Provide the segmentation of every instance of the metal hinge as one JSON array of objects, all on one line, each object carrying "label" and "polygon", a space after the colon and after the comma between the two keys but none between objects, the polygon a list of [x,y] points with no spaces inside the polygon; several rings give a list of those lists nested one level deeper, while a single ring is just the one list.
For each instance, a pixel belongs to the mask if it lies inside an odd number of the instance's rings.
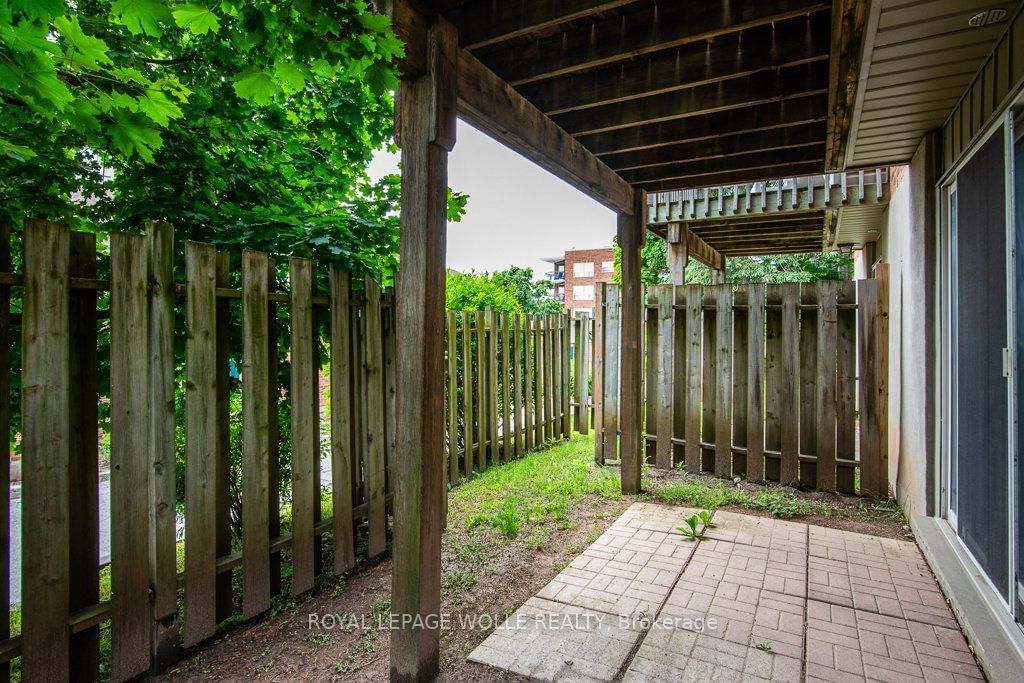
[{"label": "metal hinge", "polygon": [[1012,361],[1011,348],[1002,348],[1003,368],[1003,376],[1009,379],[1012,375]]}]

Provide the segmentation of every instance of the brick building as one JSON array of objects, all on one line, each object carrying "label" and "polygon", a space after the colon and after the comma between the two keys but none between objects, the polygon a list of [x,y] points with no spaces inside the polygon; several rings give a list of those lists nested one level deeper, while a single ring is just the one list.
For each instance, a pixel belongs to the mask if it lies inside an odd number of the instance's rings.
[{"label": "brick building", "polygon": [[614,266],[614,251],[612,247],[596,249],[574,250],[566,251],[562,257],[547,258],[542,260],[553,264],[553,270],[546,275],[554,282],[554,296],[564,302],[565,306],[570,312],[581,311],[593,312],[595,284],[601,282],[611,282]]}]

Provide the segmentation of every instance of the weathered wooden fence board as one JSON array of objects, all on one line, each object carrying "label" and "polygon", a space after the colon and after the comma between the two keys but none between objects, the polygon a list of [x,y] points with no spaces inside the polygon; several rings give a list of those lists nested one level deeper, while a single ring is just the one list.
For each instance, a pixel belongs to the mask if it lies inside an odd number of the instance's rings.
[{"label": "weathered wooden fence board", "polygon": [[[885,442],[876,425],[882,422],[879,362],[863,371],[872,376],[858,385],[861,392],[872,391],[860,428],[861,445],[875,463],[857,462],[856,345],[860,339],[862,354],[880,354],[885,323],[877,313],[879,285],[862,283],[860,297],[854,297],[856,283],[824,282],[809,283],[690,286],[655,285],[646,290],[644,327],[647,453],[657,468],[674,466],[676,448],[685,453],[686,466],[691,472],[710,471],[723,478],[741,474],[754,481],[771,480],[814,487],[826,491],[856,492],[856,469],[861,468],[862,492],[885,491],[885,482],[879,482]],[[603,352],[594,369],[601,368],[602,392],[594,406],[606,436],[613,407],[609,403],[607,384],[617,360],[617,346],[610,343],[617,287],[598,286],[595,337]],[[603,462],[610,452],[606,438],[595,441],[595,460]]]},{"label": "weathered wooden fence board", "polygon": [[[181,648],[206,641],[233,612],[232,578],[236,568],[242,580],[241,613],[246,620],[266,612],[281,589],[281,553],[290,551],[292,594],[310,590],[321,567],[323,537],[333,538],[335,574],[355,566],[357,521],[367,519],[367,556],[383,553],[387,542],[387,508],[394,497],[396,365],[394,298],[368,277],[362,294],[352,292],[349,272],[332,266],[327,295],[316,293],[313,262],[291,258],[287,291],[278,291],[275,262],[267,254],[246,251],[236,263],[210,244],[185,243],[185,283],[174,283],[174,228],[163,222],[147,222],[147,234],[112,234],[109,279],[102,280],[95,235],[72,233],[62,224],[28,221],[23,274],[11,272],[9,231],[0,227],[0,427],[9,449],[12,320],[19,321],[23,351],[24,534],[23,613],[23,634],[10,639],[6,624],[0,625],[0,679],[6,679],[10,659],[21,656],[24,679],[96,679],[100,674],[100,625],[111,620],[111,679],[124,680],[167,668]],[[449,315],[447,407],[451,462],[442,485],[518,455],[548,439],[567,436],[572,426],[572,378],[589,385],[589,362],[571,367],[572,329],[568,315],[514,315],[490,311]],[[99,591],[98,424],[100,358],[110,349],[111,473],[111,601],[103,602]],[[320,354],[318,316],[328,312],[330,378],[331,519],[321,519]],[[184,365],[185,452],[184,541],[177,538],[175,471],[176,371]],[[282,490],[278,404],[282,396],[291,401],[292,475]],[[100,293],[110,291],[110,337],[100,336]],[[289,336],[282,351],[276,307],[288,306]],[[232,402],[241,399],[240,442],[231,442]],[[290,492],[291,528],[281,531],[281,491]],[[18,319],[10,315],[11,287],[21,288],[24,314]],[[184,318],[185,352],[175,357],[175,325]],[[283,393],[278,363],[282,356],[290,363],[290,387]],[[239,504],[239,546],[232,547],[231,511]],[[184,634],[179,632],[178,587],[184,587]],[[185,569],[177,574],[177,553],[184,542]],[[6,543],[0,561],[10,570]],[[238,334],[239,349],[228,344]]]}]

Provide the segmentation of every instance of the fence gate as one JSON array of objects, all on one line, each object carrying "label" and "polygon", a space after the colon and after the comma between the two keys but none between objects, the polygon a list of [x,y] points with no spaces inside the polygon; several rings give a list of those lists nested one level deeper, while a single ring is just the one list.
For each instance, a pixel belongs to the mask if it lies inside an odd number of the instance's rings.
[{"label": "fence gate", "polygon": [[[888,495],[887,426],[888,269],[879,265],[875,279],[857,281],[773,284],[653,286],[646,289],[644,326],[644,427],[646,460],[655,467],[667,468],[684,464],[687,471],[812,487],[821,490],[881,497]],[[620,338],[618,285],[598,285],[595,313],[594,416],[596,461],[615,461],[618,435]]]}]

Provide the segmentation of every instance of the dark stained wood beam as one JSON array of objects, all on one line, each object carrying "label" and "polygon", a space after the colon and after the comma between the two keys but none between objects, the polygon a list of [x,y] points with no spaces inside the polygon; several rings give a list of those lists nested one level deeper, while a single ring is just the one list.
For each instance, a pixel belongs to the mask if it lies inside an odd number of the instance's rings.
[{"label": "dark stained wood beam", "polygon": [[830,62],[829,121],[827,141],[826,168],[832,170],[845,168],[847,144],[852,121],[860,69],[861,52],[868,15],[868,0],[835,0],[832,15],[832,44]]},{"label": "dark stained wood beam", "polygon": [[637,0],[564,0],[557,2],[475,0],[464,4],[446,13],[446,18],[458,27],[461,45],[467,49],[474,50],[556,28],[561,24],[579,20],[637,2]]},{"label": "dark stained wood beam", "polygon": [[821,221],[824,216],[824,211],[808,211],[800,213],[766,214],[760,215],[744,215],[732,217],[690,221],[695,230],[698,226],[701,231],[752,225],[768,225],[776,223],[791,224],[795,223]]},{"label": "dark stained wood beam", "polygon": [[686,250],[689,258],[693,258],[715,270],[723,270],[725,267],[725,259],[723,255],[697,234],[691,230],[686,230],[687,249]]},{"label": "dark stained wood beam", "polygon": [[577,137],[589,149],[602,158],[609,157],[619,153],[653,149],[674,144],[716,139],[756,132],[779,131],[791,126],[809,125],[827,120],[827,98],[816,95],[708,115],[704,115],[650,124]]},{"label": "dark stained wood beam", "polygon": [[729,157],[755,152],[778,151],[809,144],[820,144],[825,135],[826,125],[824,121],[808,125],[787,127],[781,129],[680,143],[604,156],[603,160],[614,170],[621,172],[632,170],[659,167],[676,163],[681,160],[698,161]]},{"label": "dark stained wood beam", "polygon": [[748,256],[763,256],[792,254],[817,253],[821,251],[819,247],[808,243],[807,245],[789,246],[766,245],[747,249],[728,250],[725,254],[729,257]]},{"label": "dark stained wood beam", "polygon": [[[634,208],[632,188],[619,176],[582,145],[564,131],[466,50],[461,48],[457,52],[457,74],[458,112],[460,117],[613,210],[630,215]],[[416,0],[389,0],[386,7],[397,35],[407,42],[407,52],[400,64],[404,78],[412,78],[426,73],[427,42],[426,37],[430,21],[424,18],[423,9]],[[396,106],[396,111],[402,112],[401,106]]]},{"label": "dark stained wood beam", "polygon": [[635,193],[635,207],[632,215],[619,213],[617,236],[621,252],[620,371],[620,469],[621,491],[626,494],[638,494],[641,488],[643,456],[641,421],[642,417],[642,359],[640,342],[643,316],[641,270],[641,252],[646,234],[646,196],[641,190]]},{"label": "dark stained wood beam", "polygon": [[744,182],[755,182],[767,179],[799,176],[823,172],[823,160],[773,165],[756,168],[740,169],[716,173],[698,174],[686,177],[634,184],[650,192],[658,192],[705,187]]},{"label": "dark stained wood beam", "polygon": [[697,9],[689,2],[648,3],[635,11],[586,22],[582,26],[539,39],[526,45],[515,44],[498,46],[480,52],[481,59],[503,78],[516,86],[624,61],[657,51],[702,41],[738,31],[828,9],[832,3],[820,0],[775,0],[769,3],[762,0],[714,0]]},{"label": "dark stained wood beam", "polygon": [[580,135],[597,133],[658,122],[717,113],[747,107],[784,101],[788,99],[810,95],[825,95],[828,91],[828,64],[822,61],[770,71],[759,72],[743,78],[709,84],[584,110],[569,112],[551,117],[558,125],[571,134]]},{"label": "dark stained wood beam", "polygon": [[784,150],[764,152],[756,151],[729,157],[723,157],[700,161],[681,161],[671,164],[627,171],[622,173],[622,177],[630,183],[640,183],[689,177],[698,174],[724,173],[734,169],[740,170],[780,164],[788,164],[823,160],[824,146],[819,140],[808,144],[790,147]]},{"label": "dark stained wood beam", "polygon": [[459,113],[462,118],[613,210],[630,215],[633,210],[633,191],[621,177],[487,68],[466,50],[459,50]]},{"label": "dark stained wood beam", "polygon": [[565,77],[522,85],[517,89],[528,99],[549,115],[628,100],[751,75],[760,71],[828,59],[830,47],[830,25],[828,13],[816,13],[778,23],[757,27],[709,41],[704,41],[662,51],[627,62],[618,63],[592,71],[571,74]]}]

